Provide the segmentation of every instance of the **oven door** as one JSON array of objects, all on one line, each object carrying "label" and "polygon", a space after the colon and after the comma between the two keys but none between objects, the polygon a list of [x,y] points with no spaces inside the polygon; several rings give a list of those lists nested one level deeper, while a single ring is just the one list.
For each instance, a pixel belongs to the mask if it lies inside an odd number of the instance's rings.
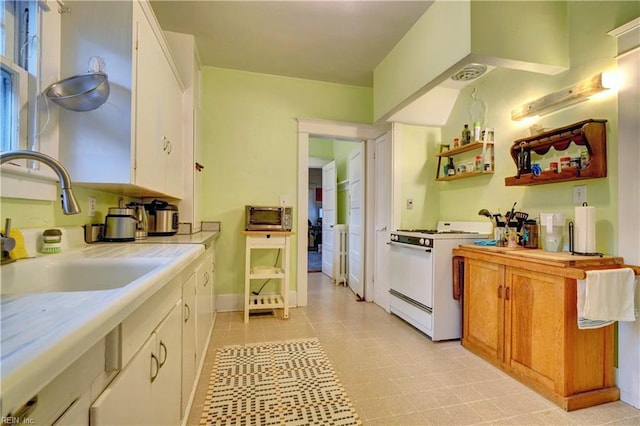
[{"label": "oven door", "polygon": [[394,242],[390,242],[390,292],[397,297],[403,299],[409,303],[416,302],[418,307],[426,307],[427,311],[431,311],[433,307],[433,254],[430,248],[423,247]]}]

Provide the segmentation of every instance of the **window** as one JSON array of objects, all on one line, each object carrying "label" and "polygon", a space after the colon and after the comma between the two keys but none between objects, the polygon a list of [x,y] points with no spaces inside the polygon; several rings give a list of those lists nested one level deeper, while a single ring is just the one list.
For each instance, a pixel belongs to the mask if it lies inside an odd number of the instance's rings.
[{"label": "window", "polygon": [[4,0],[0,12],[0,33],[2,40],[0,47],[1,62],[0,113],[0,150],[5,151],[15,149],[38,149],[36,110],[36,102],[39,91],[40,44],[38,36],[40,32],[40,8],[37,1]]}]

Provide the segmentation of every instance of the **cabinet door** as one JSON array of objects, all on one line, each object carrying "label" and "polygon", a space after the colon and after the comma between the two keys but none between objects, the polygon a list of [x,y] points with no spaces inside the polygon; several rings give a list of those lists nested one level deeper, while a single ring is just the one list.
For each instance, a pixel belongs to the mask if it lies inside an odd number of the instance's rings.
[{"label": "cabinet door", "polygon": [[155,352],[159,362],[159,370],[156,378],[152,385],[152,399],[154,410],[153,425],[176,425],[180,424],[182,385],[181,381],[182,363],[182,351],[181,347],[182,339],[182,301],[180,300],[174,306],[171,311],[158,327],[156,331],[157,344]]},{"label": "cabinet door", "polygon": [[563,278],[542,273],[507,267],[506,272],[507,291],[505,295],[505,309],[506,313],[505,328],[505,352],[504,361],[517,373],[532,379],[557,393],[564,394],[560,388],[556,389],[556,385],[560,387],[564,385],[563,359],[565,340],[565,311],[564,282]]},{"label": "cabinet door", "polygon": [[503,323],[504,319],[503,296],[505,291],[504,274],[504,266],[472,259],[465,259],[464,312],[463,344],[481,352],[491,359],[502,360],[503,346]]},{"label": "cabinet door", "polygon": [[156,337],[153,333],[126,367],[103,392],[91,407],[90,412],[90,425],[95,426],[107,426],[127,424],[148,424],[150,420],[154,418],[154,406],[152,398],[152,377],[158,374],[158,365],[152,355],[156,348]]},{"label": "cabinet door", "polygon": [[186,407],[194,384],[196,373],[196,277],[193,273],[183,285],[183,319],[182,328],[183,332],[182,339],[182,416],[186,416]]},{"label": "cabinet door", "polygon": [[197,320],[196,328],[197,332],[196,350],[197,356],[197,365],[199,365],[206,349],[206,345],[211,326],[212,289],[211,266],[210,260],[207,256],[204,261],[198,268],[196,272],[197,278],[196,298],[197,298],[196,304]]},{"label": "cabinet door", "polygon": [[164,54],[158,43],[152,28],[140,6],[133,1],[133,13],[136,36],[136,52],[133,69],[135,85],[133,90],[134,94],[135,132],[134,152],[135,164],[135,184],[160,191],[164,190],[165,177],[164,168],[166,144],[166,136],[163,131],[165,116],[163,108],[166,101],[166,94],[164,84],[166,77],[165,65],[166,61]]},{"label": "cabinet door", "polygon": [[215,245],[213,245],[210,250],[211,250],[210,262],[211,266],[211,292],[212,290],[211,299],[211,326],[213,326],[216,314],[216,282],[217,284],[216,275],[216,252]]},{"label": "cabinet door", "polygon": [[164,107],[163,132],[166,139],[166,146],[163,147],[165,173],[164,177],[165,193],[173,196],[177,198],[182,198],[183,194],[183,181],[184,177],[182,156],[184,151],[183,145],[184,141],[183,126],[183,111],[182,107],[183,99],[183,93],[173,72],[167,61],[164,61],[165,77],[165,81],[163,89],[166,97],[163,106]]}]

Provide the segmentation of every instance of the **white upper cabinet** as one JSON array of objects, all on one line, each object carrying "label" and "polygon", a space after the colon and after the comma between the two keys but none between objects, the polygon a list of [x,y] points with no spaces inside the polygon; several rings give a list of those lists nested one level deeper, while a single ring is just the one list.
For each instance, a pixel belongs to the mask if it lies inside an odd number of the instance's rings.
[{"label": "white upper cabinet", "polygon": [[167,197],[179,199],[183,197],[183,176],[182,169],[184,142],[183,121],[183,82],[177,71],[163,34],[147,1],[127,2],[75,2],[62,19],[62,78],[88,71],[89,58],[99,56],[105,61],[111,92],[108,101],[96,110],[85,112],[73,112],[60,109],[60,156],[75,182],[100,189],[137,197]]}]

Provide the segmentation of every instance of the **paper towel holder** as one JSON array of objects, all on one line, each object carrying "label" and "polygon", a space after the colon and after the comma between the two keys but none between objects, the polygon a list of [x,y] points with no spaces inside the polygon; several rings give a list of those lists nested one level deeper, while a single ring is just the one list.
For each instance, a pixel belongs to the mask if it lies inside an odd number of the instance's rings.
[{"label": "paper towel holder", "polygon": [[[572,255],[590,256],[594,256],[603,257],[603,253],[596,252],[592,253],[588,253],[578,252],[574,251],[574,224],[571,220],[568,225],[569,239],[569,250]],[[585,205],[586,203],[582,204]]]}]

